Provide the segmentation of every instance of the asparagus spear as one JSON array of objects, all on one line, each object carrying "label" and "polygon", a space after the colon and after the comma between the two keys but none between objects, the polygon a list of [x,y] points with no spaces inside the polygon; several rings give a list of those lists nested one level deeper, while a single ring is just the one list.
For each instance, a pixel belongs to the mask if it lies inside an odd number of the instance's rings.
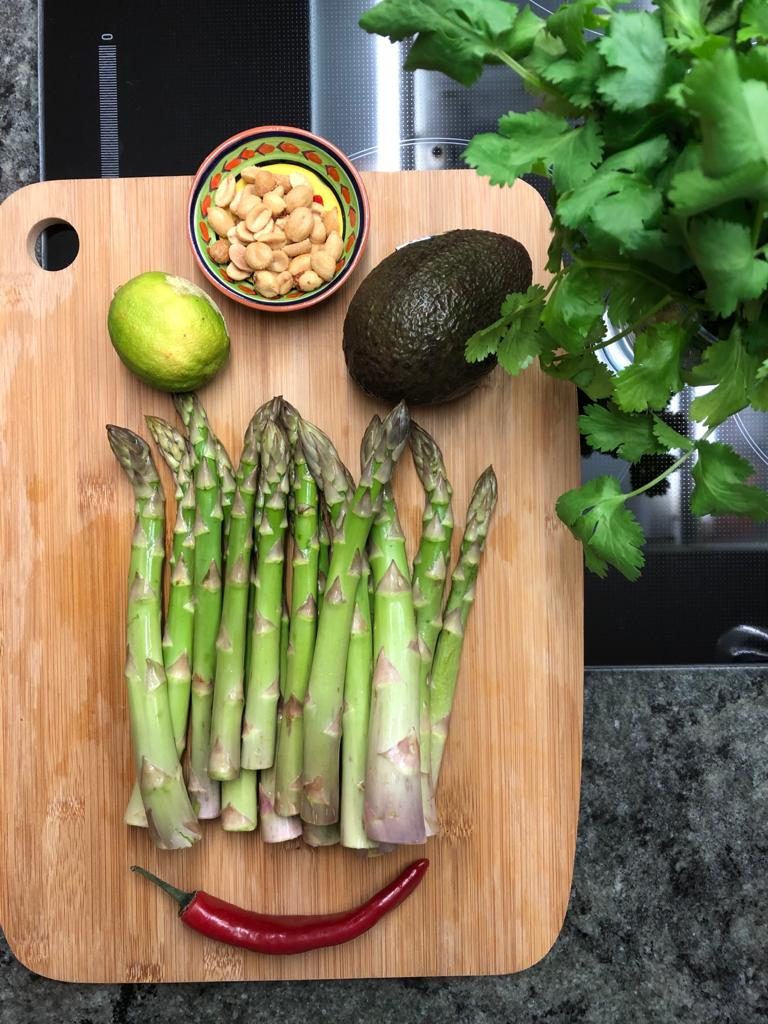
[{"label": "asparagus spear", "polygon": [[190,394],[175,395],[174,401],[188,432],[197,460],[195,468],[196,512],[195,528],[194,587],[195,610],[194,614],[192,664],[193,671],[190,712],[189,791],[200,818],[216,818],[220,812],[220,788],[218,783],[209,777],[210,733],[216,653],[216,642],[220,622],[222,598],[222,508],[217,466],[215,441],[204,410],[197,396]]},{"label": "asparagus spear", "polygon": [[304,822],[303,825],[302,837],[305,844],[314,848],[333,846],[339,844],[341,835],[340,826],[338,823],[326,825],[315,825]]},{"label": "asparagus spear", "polygon": [[317,485],[323,493],[323,499],[330,518],[330,541],[335,540],[335,536],[341,527],[345,515],[355,490],[353,479],[328,435],[315,425],[299,417],[298,428],[306,459]]},{"label": "asparagus spear", "polygon": [[[259,798],[261,813],[261,832],[263,841],[269,843],[279,843],[301,836],[303,828],[299,815],[283,816],[276,811],[276,764],[270,768],[259,772]],[[290,618],[288,609],[284,600],[280,629],[280,667],[281,693],[287,672]],[[278,708],[278,730],[280,729],[281,709]]]},{"label": "asparagus spear", "polygon": [[366,836],[364,822],[364,801],[372,670],[372,637],[369,587],[370,569],[366,559],[363,564],[363,571],[357,590],[347,658],[342,719],[340,839],[343,846],[358,849],[369,849],[377,845]]},{"label": "asparagus spear", "polygon": [[237,476],[236,491],[231,510],[230,529],[227,548],[224,590],[221,619],[216,646],[216,662],[211,729],[211,743],[208,769],[211,778],[219,780],[234,780],[239,775],[242,719],[244,698],[245,633],[249,594],[254,512],[258,475],[258,435],[250,427],[246,432]]},{"label": "asparagus spear", "polygon": [[457,565],[452,576],[451,587],[443,618],[443,625],[437,641],[430,682],[431,746],[430,756],[432,787],[436,790],[449,724],[467,621],[474,599],[477,575],[497,497],[497,480],[492,467],[488,467],[476,482],[468,507],[466,524]]},{"label": "asparagus spear", "polygon": [[[253,416],[246,433],[253,434],[257,448],[260,452],[263,432],[267,422],[279,414],[280,398],[273,398],[261,406]],[[255,563],[252,555],[249,576],[248,608],[247,612],[244,677],[248,678],[251,660],[251,647],[254,607],[255,603],[256,579]],[[256,534],[260,522],[254,518],[254,536]],[[254,517],[256,516],[256,509],[254,504]]]},{"label": "asparagus spear", "polygon": [[184,784],[171,721],[167,681],[162,660],[161,614],[165,529],[164,500],[160,480],[148,446],[141,437],[126,429],[109,425],[107,429],[110,446],[132,484],[136,507],[128,585],[126,679],[136,773],[151,835],[157,845],[169,849],[190,846],[200,838],[200,831]]},{"label": "asparagus spear", "polygon": [[222,782],[221,791],[221,801],[222,805],[221,822],[223,830],[240,832],[253,831],[257,828],[258,818],[257,773],[242,768],[237,778]]},{"label": "asparagus spear", "polygon": [[303,828],[301,818],[297,815],[287,817],[278,814],[275,809],[275,765],[259,772],[259,797],[260,831],[262,839],[265,843],[278,843],[301,837]]},{"label": "asparagus spear", "polygon": [[177,749],[181,755],[185,747],[189,708],[192,671],[192,652],[194,616],[193,583],[195,539],[195,492],[193,474],[194,457],[185,438],[168,422],[157,416],[146,416],[145,421],[161,454],[172,472],[176,486],[176,519],[172,546],[169,597],[163,641],[164,662],[168,683],[171,715]]},{"label": "asparagus spear", "polygon": [[327,581],[327,575],[330,562],[330,537],[325,519],[325,515],[323,507],[323,501],[319,509],[318,542],[319,549],[318,560],[318,615],[321,609]]},{"label": "asparagus spear", "polygon": [[233,506],[236,492],[236,481],[234,469],[229,455],[218,437],[212,436],[215,448],[217,472],[220,484],[223,525],[223,536],[228,539]]},{"label": "asparagus spear", "polygon": [[265,426],[262,443],[262,461],[257,502],[257,515],[260,519],[257,538],[256,585],[251,654],[242,734],[241,765],[249,769],[270,768],[274,760],[276,733],[276,710],[279,694],[280,626],[282,602],[285,538],[287,527],[286,504],[289,462],[288,443],[282,428],[272,420]]},{"label": "asparagus spear", "polygon": [[281,415],[292,452],[291,526],[293,547],[290,625],[288,633],[285,672],[281,673],[282,712],[278,727],[276,759],[275,807],[279,815],[290,816],[299,814],[302,792],[303,726],[303,707],[315,643],[317,616],[318,553],[318,492],[316,483],[308,467],[299,438],[299,413],[284,401]]},{"label": "asparagus spear", "polygon": [[365,783],[365,831],[369,838],[384,843],[422,843],[426,837],[421,785],[419,732],[420,716],[419,683],[419,652],[415,613],[406,545],[391,487],[385,485],[381,509],[372,526],[369,548],[370,563],[375,586],[374,600],[373,650],[374,664]]},{"label": "asparagus spear", "polygon": [[422,797],[427,835],[437,834],[438,822],[430,776],[430,757],[431,731],[429,678],[436,643],[442,624],[442,607],[449,562],[454,523],[451,504],[452,492],[442,454],[436,442],[423,428],[411,422],[410,444],[416,470],[425,492],[425,502],[420,543],[413,565],[412,583],[420,659],[419,683],[420,705],[420,750]]},{"label": "asparagus spear", "polygon": [[[311,824],[334,824],[339,817],[339,771],[342,701],[348,649],[357,587],[362,571],[362,556],[373,519],[380,505],[382,488],[389,479],[406,442],[409,424],[407,408],[401,402],[384,421],[374,452],[364,467],[358,487],[340,521],[334,537],[323,609],[319,619],[315,649],[305,705],[304,776],[301,816]],[[300,434],[307,461],[316,479],[322,479],[322,448],[319,452],[314,443],[316,437],[306,435],[302,422]]]}]

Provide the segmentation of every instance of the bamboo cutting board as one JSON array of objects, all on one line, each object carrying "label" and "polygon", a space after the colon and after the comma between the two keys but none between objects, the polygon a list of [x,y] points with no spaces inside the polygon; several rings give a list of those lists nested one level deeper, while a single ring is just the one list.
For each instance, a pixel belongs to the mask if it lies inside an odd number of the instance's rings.
[{"label": "bamboo cutting board", "polygon": [[[370,860],[341,849],[268,848],[253,834],[224,834],[216,822],[205,824],[203,842],[189,852],[155,852],[145,831],[124,827],[121,816],[132,784],[128,721],[122,674],[127,569],[132,521],[131,491],[107,445],[104,424],[121,423],[143,433],[145,412],[175,418],[170,398],[138,383],[115,357],[105,328],[106,312],[115,287],[140,271],[160,268],[201,282],[183,232],[189,178],[178,178],[43,183],[20,190],[0,208],[0,459],[5,499],[1,526],[3,581],[0,591],[0,762],[6,802],[0,850],[0,920],[15,955],[32,970],[52,978],[94,982],[336,978],[509,973],[531,966],[550,949],[561,928],[570,888],[578,812],[582,705],[582,583],[580,550],[554,515],[555,498],[580,479],[574,392],[532,369],[514,381],[497,369],[469,398],[416,413],[443,447],[454,488],[458,548],[470,486],[490,461],[500,481],[499,501],[469,626],[439,801],[444,834],[427,845],[432,865],[419,891],[374,929],[352,944],[289,958],[260,957],[208,941],[178,923],[170,900],[127,870],[138,862],[184,889],[198,888],[267,912],[324,913],[362,902],[423,850],[415,847]],[[545,205],[529,185],[492,189],[471,171],[366,175],[373,224],[367,253],[354,278],[335,297],[304,314],[260,315],[219,297],[234,340],[231,363],[202,395],[214,427],[236,459],[248,417],[267,397],[280,392],[332,435],[349,466],[356,465],[360,437],[377,404],[362,396],[346,375],[340,343],[345,308],[364,274],[401,242],[461,226],[500,230],[521,239],[531,253],[537,279],[543,280],[549,218]],[[37,233],[54,218],[70,222],[80,235],[80,253],[71,267],[56,273],[40,270],[32,254]],[[396,476],[396,492],[412,550],[418,537],[422,496],[407,453]]]}]

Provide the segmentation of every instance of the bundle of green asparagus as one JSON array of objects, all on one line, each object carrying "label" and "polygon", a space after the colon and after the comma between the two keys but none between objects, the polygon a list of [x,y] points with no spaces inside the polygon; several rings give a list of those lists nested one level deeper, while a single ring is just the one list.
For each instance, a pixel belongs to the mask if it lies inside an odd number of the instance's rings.
[{"label": "bundle of green asparagus", "polygon": [[[160,848],[188,847],[201,837],[199,819],[219,818],[226,831],[259,831],[265,843],[302,838],[307,843],[382,852],[397,844],[417,844],[440,831],[435,799],[467,621],[496,496],[496,478],[490,466],[479,478],[470,500],[460,553],[446,598],[453,527],[450,484],[439,446],[399,405],[382,421],[375,415],[362,439],[360,476],[357,485],[328,436],[279,396],[261,406],[247,426],[237,469],[214,433],[196,394],[175,396],[183,432],[158,417],[147,417],[147,426],[174,479],[176,498],[167,606],[163,617],[162,579],[165,550],[164,494],[148,443],[126,428],[107,426],[110,445],[135,490],[135,518],[128,579],[126,678],[136,779],[124,820],[147,827]],[[420,542],[412,567],[390,482],[397,462],[408,442],[426,496]]]}]

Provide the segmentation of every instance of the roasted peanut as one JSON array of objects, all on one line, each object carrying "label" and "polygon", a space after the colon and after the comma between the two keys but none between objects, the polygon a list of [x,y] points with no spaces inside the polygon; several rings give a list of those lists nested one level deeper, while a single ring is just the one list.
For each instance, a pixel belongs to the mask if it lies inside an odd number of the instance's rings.
[{"label": "roasted peanut", "polygon": [[216,264],[224,264],[229,262],[229,253],[230,245],[225,239],[218,239],[217,241],[208,246],[208,255]]},{"label": "roasted peanut", "polygon": [[323,282],[316,272],[310,269],[301,274],[297,281],[298,286],[301,290],[306,292],[314,290],[323,284]]},{"label": "roasted peanut", "polygon": [[266,269],[271,263],[274,253],[266,243],[259,241],[253,241],[245,248],[245,260],[248,266],[257,271]]},{"label": "roasted peanut", "polygon": [[324,244],[324,250],[331,255],[335,263],[340,258],[343,251],[343,240],[337,231],[331,231],[328,236]]},{"label": "roasted peanut", "polygon": [[275,225],[282,230],[284,230],[288,219],[287,215],[275,218]]},{"label": "roasted peanut", "polygon": [[265,212],[269,217],[269,211],[258,196],[256,197],[257,201],[256,205],[249,210],[245,218],[245,223],[249,230],[253,231],[256,222],[260,214]]},{"label": "roasted peanut", "polygon": [[272,221],[272,217],[269,209],[262,205],[260,209],[256,212],[251,214],[246,220],[246,227],[256,236],[269,225],[271,231]]},{"label": "roasted peanut", "polygon": [[217,206],[212,206],[209,210],[207,218],[209,226],[220,236],[226,235],[229,230],[235,226],[235,219],[229,211]]},{"label": "roasted peanut", "polygon": [[314,223],[312,215],[308,208],[304,206],[298,206],[290,215],[285,227],[285,233],[288,239],[293,242],[301,241],[309,237]]},{"label": "roasted peanut", "polygon": [[246,279],[250,276],[251,272],[249,269],[244,271],[238,268],[234,263],[230,262],[226,268],[226,273],[229,278],[234,281],[241,281]]},{"label": "roasted peanut", "polygon": [[237,239],[244,244],[248,244],[254,240],[254,234],[248,230],[244,221],[240,221],[236,227],[236,231]]},{"label": "roasted peanut", "polygon": [[236,184],[235,178],[231,175],[225,175],[222,179],[214,194],[214,202],[216,206],[221,208],[229,206],[235,196]]},{"label": "roasted peanut", "polygon": [[336,209],[331,209],[324,212],[322,215],[324,225],[328,234],[335,231],[338,232],[340,228],[338,212]]},{"label": "roasted peanut", "polygon": [[252,193],[247,193],[244,191],[239,194],[239,201],[237,196],[237,207],[234,202],[230,205],[230,209],[234,212],[242,219],[246,219],[248,215],[252,210],[261,208],[261,200]]},{"label": "roasted peanut", "polygon": [[336,262],[330,253],[323,249],[321,249],[311,254],[310,260],[311,270],[326,282],[331,280],[335,272]]},{"label": "roasted peanut", "polygon": [[240,175],[242,179],[249,183],[253,183],[257,174],[260,169],[258,166],[248,166],[241,171]]},{"label": "roasted peanut", "polygon": [[278,294],[278,282],[277,275],[268,270],[262,270],[254,273],[254,280],[256,289],[264,298],[275,298]]},{"label": "roasted peanut", "polygon": [[310,235],[310,241],[314,243],[321,243],[325,242],[327,234],[326,230],[320,217],[315,213],[313,226]]},{"label": "roasted peanut", "polygon": [[283,295],[290,291],[294,286],[293,276],[286,270],[281,272],[277,276],[277,286],[279,295]]},{"label": "roasted peanut", "polygon": [[285,232],[275,226],[269,234],[260,234],[259,240],[264,241],[273,249],[279,249],[284,247],[286,240]]},{"label": "roasted peanut", "polygon": [[277,183],[275,176],[271,171],[262,168],[257,171],[253,179],[253,183],[255,188],[256,194],[262,197],[273,190]]},{"label": "roasted peanut", "polygon": [[262,200],[264,204],[269,210],[273,217],[280,215],[286,208],[286,204],[282,194],[278,194],[277,189],[266,194]]},{"label": "roasted peanut", "polygon": [[313,195],[312,188],[308,185],[295,186],[286,194],[285,199],[286,209],[291,212],[300,207],[310,207],[313,200]]},{"label": "roasted peanut", "polygon": [[294,277],[298,277],[303,273],[311,268],[311,258],[309,253],[304,253],[294,257],[291,261],[288,268],[290,272]]},{"label": "roasted peanut", "polygon": [[245,213],[241,211],[241,204],[244,198],[250,195],[253,195],[253,185],[244,185],[241,189],[237,190],[229,206],[230,211],[238,216],[242,219],[245,215]]},{"label": "roasted peanut", "polygon": [[292,187],[291,182],[289,176],[282,174],[277,174],[276,179],[279,186],[283,187],[284,193],[289,191]]},{"label": "roasted peanut", "polygon": [[321,215],[325,212],[325,208],[322,203],[313,200],[310,208],[312,212]]},{"label": "roasted peanut", "polygon": [[308,237],[301,241],[287,244],[284,248],[286,253],[290,258],[302,254],[311,252],[312,244]]},{"label": "roasted peanut", "polygon": [[228,240],[230,244],[234,244],[238,241],[237,228],[235,225],[228,230],[226,234]]},{"label": "roasted peanut", "polygon": [[305,176],[297,172],[289,174],[289,181],[292,188],[304,186],[309,187],[309,181]]},{"label": "roasted peanut", "polygon": [[270,270],[279,274],[289,268],[290,260],[289,258],[282,249],[274,250],[273,251],[272,259],[269,266]]},{"label": "roasted peanut", "polygon": [[229,260],[239,269],[249,273],[254,268],[250,268],[246,260],[246,251],[245,247],[240,241],[229,246]]}]

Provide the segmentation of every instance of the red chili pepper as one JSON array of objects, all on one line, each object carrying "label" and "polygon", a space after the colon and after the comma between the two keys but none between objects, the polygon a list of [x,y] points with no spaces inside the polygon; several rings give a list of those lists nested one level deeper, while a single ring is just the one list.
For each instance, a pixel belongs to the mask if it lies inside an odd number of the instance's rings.
[{"label": "red chili pepper", "polygon": [[420,859],[410,865],[391,883],[358,908],[329,915],[267,915],[249,911],[201,891],[187,892],[180,890],[137,865],[130,868],[159,886],[179,904],[179,916],[184,923],[209,938],[264,954],[281,955],[299,953],[319,948],[341,944],[354,939],[368,930],[386,914],[400,904],[419,884],[429,865],[428,859]]}]

